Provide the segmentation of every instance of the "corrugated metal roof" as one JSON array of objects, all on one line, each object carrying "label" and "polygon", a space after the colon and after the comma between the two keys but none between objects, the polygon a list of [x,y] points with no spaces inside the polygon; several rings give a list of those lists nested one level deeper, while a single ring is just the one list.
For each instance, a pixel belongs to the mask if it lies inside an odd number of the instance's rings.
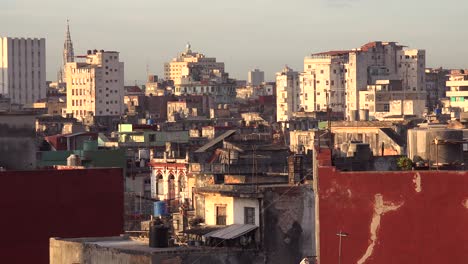
[{"label": "corrugated metal roof", "polygon": [[234,239],[243,235],[259,227],[255,226],[257,225],[245,224],[234,224],[224,228],[205,234],[204,237],[210,237],[222,239]]}]

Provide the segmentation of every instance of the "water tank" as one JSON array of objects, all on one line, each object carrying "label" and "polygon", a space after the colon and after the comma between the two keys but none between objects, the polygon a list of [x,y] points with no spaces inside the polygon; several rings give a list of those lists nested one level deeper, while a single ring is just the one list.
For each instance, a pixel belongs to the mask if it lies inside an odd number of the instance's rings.
[{"label": "water tank", "polygon": [[67,166],[81,166],[81,161],[79,156],[75,154],[71,154],[67,159]]},{"label": "water tank", "polygon": [[168,215],[167,214],[167,210],[166,203],[163,201],[156,201],[158,202],[154,202],[154,211],[153,215],[157,217],[164,216]]},{"label": "water tank", "polygon": [[147,125],[153,125],[154,123],[155,122],[151,119],[148,119],[147,121]]},{"label": "water tank", "polygon": [[169,240],[168,228],[161,224],[157,225],[154,224],[150,225],[149,236],[149,247],[156,248],[164,248],[168,247],[168,238]]},{"label": "water tank", "polygon": [[440,108],[436,108],[434,111],[436,115],[441,115],[442,113],[442,109]]},{"label": "water tank", "polygon": [[355,121],[357,120],[357,116],[358,112],[357,110],[350,110],[350,114],[349,121]]},{"label": "water tank", "polygon": [[359,120],[362,121],[369,121],[369,110],[367,109],[362,109],[360,110],[359,111]]},{"label": "water tank", "polygon": [[95,140],[85,140],[83,143],[83,150],[86,151],[94,151],[98,150],[98,142]]}]

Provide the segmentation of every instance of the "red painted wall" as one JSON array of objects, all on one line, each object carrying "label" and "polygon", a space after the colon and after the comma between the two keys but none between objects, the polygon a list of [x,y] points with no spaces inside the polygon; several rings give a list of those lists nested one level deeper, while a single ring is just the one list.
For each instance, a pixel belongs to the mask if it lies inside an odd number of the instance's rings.
[{"label": "red painted wall", "polygon": [[2,229],[0,239],[0,263],[49,263],[49,237],[83,237],[120,235],[123,230],[123,181],[121,169],[112,168],[106,169],[58,170],[14,171],[0,172],[0,207],[1,211],[0,222]]},{"label": "red painted wall", "polygon": [[[442,171],[375,172],[340,172],[329,166],[323,166],[318,169],[318,179],[320,247],[319,254],[321,264],[338,263],[338,250],[339,242],[337,234],[340,230],[349,234],[342,242],[342,263],[376,263],[380,264],[393,263],[416,263],[432,264],[448,263],[455,264],[468,262],[468,172]],[[371,237],[371,225],[376,235]],[[366,250],[369,254],[367,258],[364,257]]]}]

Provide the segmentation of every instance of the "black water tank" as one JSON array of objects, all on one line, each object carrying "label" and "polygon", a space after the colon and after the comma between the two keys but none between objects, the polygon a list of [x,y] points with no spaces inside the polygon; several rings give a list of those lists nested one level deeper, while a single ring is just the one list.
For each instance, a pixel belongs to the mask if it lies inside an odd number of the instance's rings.
[{"label": "black water tank", "polygon": [[150,226],[149,235],[149,247],[156,248],[164,248],[168,247],[168,238],[169,240],[168,233],[168,228],[163,225],[152,225]]}]

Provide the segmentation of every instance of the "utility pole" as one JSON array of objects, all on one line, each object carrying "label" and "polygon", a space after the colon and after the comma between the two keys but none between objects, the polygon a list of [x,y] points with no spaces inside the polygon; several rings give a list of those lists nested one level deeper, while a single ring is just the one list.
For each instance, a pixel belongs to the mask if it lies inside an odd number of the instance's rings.
[{"label": "utility pole", "polygon": [[340,229],[339,233],[335,234],[339,237],[339,241],[338,256],[338,264],[341,264],[342,245],[342,239],[343,237],[347,237],[348,235],[347,233],[343,232]]}]

